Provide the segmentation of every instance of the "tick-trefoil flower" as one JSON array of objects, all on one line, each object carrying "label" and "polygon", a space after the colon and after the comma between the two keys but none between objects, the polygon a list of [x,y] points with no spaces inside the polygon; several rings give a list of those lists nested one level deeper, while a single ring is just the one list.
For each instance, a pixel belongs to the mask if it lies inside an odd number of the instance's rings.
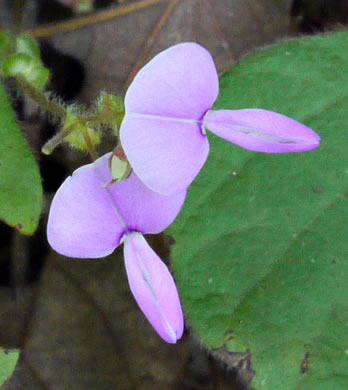
[{"label": "tick-trefoil flower", "polygon": [[162,194],[171,194],[179,192],[187,188],[201,169],[208,155],[209,147],[206,131],[209,130],[220,137],[249,150],[270,153],[304,152],[319,147],[320,138],[315,132],[302,124],[283,115],[262,109],[222,110],[213,111],[212,107],[218,95],[219,89],[217,72],[212,57],[206,49],[195,43],[182,43],[165,50],[156,56],[138,72],[125,95],[125,106],[126,114],[121,125],[120,134],[121,144],[132,167],[139,178],[151,189]]},{"label": "tick-trefoil flower", "polygon": [[175,283],[167,267],[146,242],[142,234],[161,232],[169,226],[180,211],[186,195],[186,191],[170,196],[166,196],[153,192],[147,187],[132,173],[126,180],[110,185],[111,177],[108,161],[111,154],[107,154],[93,163],[79,168],[61,185],[52,202],[49,215],[47,231],[48,240],[53,249],[66,256],[81,258],[100,258],[112,253],[123,241],[125,265],[130,288],[139,306],[153,327],[164,340],[170,343],[174,343],[181,338],[183,331],[183,315],[179,298]]}]

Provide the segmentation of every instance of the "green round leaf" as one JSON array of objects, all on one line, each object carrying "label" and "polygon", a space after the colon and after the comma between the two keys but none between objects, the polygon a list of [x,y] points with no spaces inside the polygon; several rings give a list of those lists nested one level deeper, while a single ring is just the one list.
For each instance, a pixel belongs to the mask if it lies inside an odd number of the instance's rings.
[{"label": "green round leaf", "polygon": [[251,384],[254,389],[276,390],[309,389],[335,390],[348,388],[348,313],[347,198],[348,70],[348,33],[338,33],[329,35],[289,41],[246,57],[221,78],[220,96],[215,109],[264,108],[290,116],[313,128],[322,138],[321,146],[314,151],[301,154],[270,155],[245,151],[210,134],[211,151],[207,163],[189,191],[183,211],[169,232],[177,240],[172,249],[173,265],[187,320],[197,334],[208,347],[233,352],[244,352],[250,349],[252,368],[256,373]]},{"label": "green round leaf", "polygon": [[15,227],[21,232],[25,234],[32,234],[35,230],[38,224],[42,206],[42,189],[39,169],[27,143],[22,134],[15,119],[4,89],[0,84],[0,119],[1,121],[0,132],[0,219],[10,225]]},{"label": "green round leaf", "polygon": [[18,361],[19,353],[16,351],[7,352],[0,350],[0,386],[2,386],[4,382],[8,379],[14,370],[17,362]]}]

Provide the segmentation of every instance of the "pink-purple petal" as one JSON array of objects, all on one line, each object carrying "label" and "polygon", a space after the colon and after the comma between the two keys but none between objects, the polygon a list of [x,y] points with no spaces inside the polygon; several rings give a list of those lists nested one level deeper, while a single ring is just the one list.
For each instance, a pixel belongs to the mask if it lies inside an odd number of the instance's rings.
[{"label": "pink-purple petal", "polygon": [[134,173],[126,180],[107,186],[111,180],[111,176],[108,164],[110,153],[98,159],[95,163],[84,166],[75,171],[62,185],[53,199],[50,211],[47,230],[48,242],[58,252],[69,257],[88,258],[96,258],[108,255],[119,245],[121,237],[126,231],[138,231],[144,233],[159,233],[168,227],[177,216],[185,200],[186,190],[170,197],[158,194],[152,191],[142,183]]},{"label": "pink-purple petal", "polygon": [[214,62],[209,52],[199,44],[187,42],[175,45],[158,54],[138,72],[125,95],[125,104],[126,112],[139,113],[172,117],[194,119],[201,119],[207,110],[211,108],[218,95],[218,77]]},{"label": "pink-purple petal", "polygon": [[173,279],[167,267],[153,250],[149,246],[141,234],[137,233],[132,233],[125,236],[124,251],[125,264],[130,288],[140,308],[152,326],[163,339],[169,343],[174,343],[182,337],[184,326],[184,321],[178,292]]},{"label": "pink-purple petal", "polygon": [[156,192],[151,191],[133,172],[128,179],[114,184],[108,187],[116,208],[118,209],[130,231],[135,231],[147,234],[155,234],[164,231],[174,220],[182,208],[186,195],[186,190],[170,196],[162,195]]},{"label": "pink-purple petal", "polygon": [[227,140],[249,150],[268,153],[284,153],[309,151],[318,147],[320,143],[320,137],[311,129],[297,121],[281,114],[261,109],[245,109],[241,110],[221,110],[208,112],[204,118],[204,127],[223,139]]},{"label": "pink-purple petal", "polygon": [[96,172],[96,167],[92,164],[88,164],[76,170],[73,175],[67,178],[56,193],[51,205],[48,222],[47,231],[48,240],[53,249],[59,253],[69,257],[86,258],[94,258],[103,257],[109,254],[119,245],[124,229],[120,220],[114,213],[112,203]]},{"label": "pink-purple petal", "polygon": [[192,182],[202,167],[209,153],[209,144],[206,135],[202,134],[201,126],[192,121],[183,121],[169,120],[151,117],[142,117],[131,115],[127,115],[122,124],[120,136],[122,146],[129,161],[137,176],[151,189],[156,192],[167,195],[178,193],[185,190]]}]

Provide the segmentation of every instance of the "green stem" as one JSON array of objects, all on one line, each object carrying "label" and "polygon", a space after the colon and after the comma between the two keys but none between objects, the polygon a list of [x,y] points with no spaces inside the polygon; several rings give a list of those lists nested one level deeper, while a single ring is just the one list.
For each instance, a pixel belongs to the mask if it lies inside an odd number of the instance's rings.
[{"label": "green stem", "polygon": [[[20,75],[16,77],[17,84],[20,89],[27,94],[38,104],[40,108],[47,111],[54,116],[58,117],[61,123],[64,124],[67,116],[67,110],[63,105],[53,100],[48,96],[31,85],[23,76]],[[42,151],[45,154],[50,154],[64,139],[66,137],[74,131],[74,127],[72,126],[58,133],[43,146]],[[103,123],[103,121],[99,116],[94,113],[89,113],[77,116],[84,124],[95,125]],[[85,139],[88,151],[91,157],[95,161],[98,157],[95,147],[89,135],[87,130],[83,130],[83,135]]]},{"label": "green stem", "polygon": [[[42,109],[47,111],[54,116],[58,117],[63,123],[67,115],[66,108],[61,104],[53,100],[48,96],[34,87],[22,76],[18,75],[16,78],[17,84],[19,88],[30,96],[40,107]],[[90,113],[86,112],[88,113],[79,115],[75,114],[82,120],[86,123],[88,123],[91,127],[95,127],[106,122],[98,114]]]},{"label": "green stem", "polygon": [[87,149],[90,155],[93,160],[94,161],[96,161],[98,159],[98,155],[96,152],[95,146],[91,140],[87,130],[85,128],[83,131],[83,135],[85,139],[87,147]]},{"label": "green stem", "polygon": [[42,92],[38,90],[29,83],[24,77],[19,75],[16,78],[17,83],[19,88],[29,95],[41,108],[47,111],[53,115],[58,117],[63,123],[67,115],[64,106],[52,100]]},{"label": "green stem", "polygon": [[41,150],[44,154],[48,155],[52,153],[55,148],[61,143],[62,143],[65,137],[66,137],[74,131],[74,127],[72,126],[63,131],[59,132],[45,143]]}]

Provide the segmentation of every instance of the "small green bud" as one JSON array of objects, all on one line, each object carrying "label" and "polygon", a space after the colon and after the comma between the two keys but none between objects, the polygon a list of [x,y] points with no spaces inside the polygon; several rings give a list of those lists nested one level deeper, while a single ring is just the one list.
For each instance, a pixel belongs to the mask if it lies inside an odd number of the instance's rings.
[{"label": "small green bud", "polygon": [[19,35],[16,39],[16,52],[19,53],[23,53],[28,55],[34,59],[39,60],[37,61],[41,63],[40,50],[39,46],[35,40],[34,39],[27,35]]},{"label": "small green bud", "polygon": [[72,111],[68,109],[67,112],[67,116],[63,128],[62,132],[69,131],[70,134],[65,137],[65,140],[72,146],[82,151],[88,150],[88,146],[86,142],[85,135],[87,134],[94,146],[100,143],[100,137],[99,133],[95,130],[88,127],[87,124],[82,121],[76,115],[72,113]]},{"label": "small green bud", "polygon": [[109,160],[109,168],[111,173],[112,179],[112,181],[107,185],[111,185],[116,182],[124,180],[129,177],[130,173],[131,173],[132,169],[127,159],[121,146],[118,146],[113,152]]},{"label": "small green bud", "polygon": [[11,76],[16,76],[20,74],[24,76],[25,78],[32,70],[33,66],[34,66],[32,57],[27,54],[22,53],[18,53],[13,55],[5,61],[4,62],[2,68],[4,75],[8,77]]},{"label": "small green bud", "polygon": [[103,122],[107,124],[114,129],[117,136],[118,134],[118,130],[125,114],[124,104],[122,99],[112,94],[104,93],[106,92],[101,92],[100,96],[97,103],[97,107]]},{"label": "small green bud", "polygon": [[131,169],[129,163],[125,161],[120,160],[117,156],[112,156],[111,159],[111,166],[110,168],[113,181],[119,181],[123,180],[128,177],[129,173]]},{"label": "small green bud", "polygon": [[38,62],[38,60],[25,53],[16,53],[6,60],[3,64],[2,68],[4,76],[8,77],[10,76],[15,77],[19,75],[23,77],[33,86],[37,89],[42,90],[48,82],[49,76],[49,71]]}]

